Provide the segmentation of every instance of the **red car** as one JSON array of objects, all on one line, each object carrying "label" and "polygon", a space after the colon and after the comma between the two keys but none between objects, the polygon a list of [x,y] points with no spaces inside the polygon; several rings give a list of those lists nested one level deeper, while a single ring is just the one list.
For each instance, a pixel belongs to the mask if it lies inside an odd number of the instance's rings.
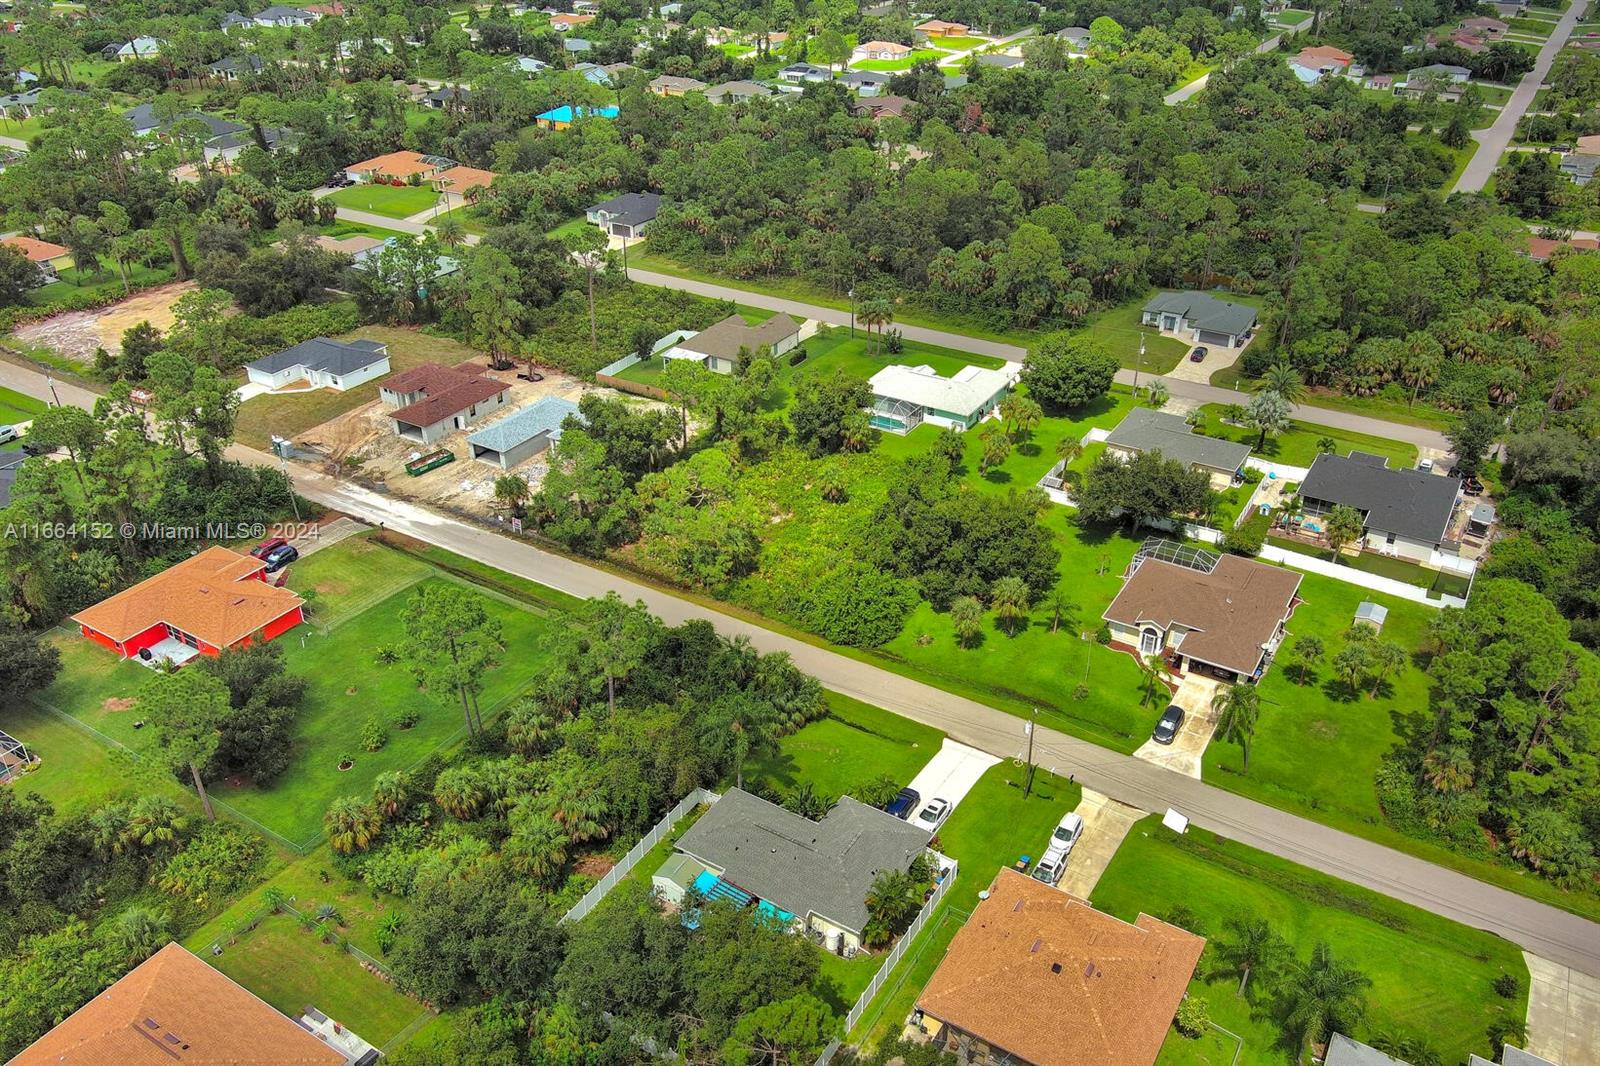
[{"label": "red car", "polygon": [[259,559],[263,559],[271,552],[288,543],[284,538],[276,537],[262,542],[250,550],[250,555]]}]

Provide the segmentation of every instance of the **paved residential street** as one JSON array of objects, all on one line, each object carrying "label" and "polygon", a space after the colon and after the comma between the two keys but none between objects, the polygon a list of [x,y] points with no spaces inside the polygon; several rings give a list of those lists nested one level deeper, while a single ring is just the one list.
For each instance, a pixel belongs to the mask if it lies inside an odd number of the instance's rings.
[{"label": "paved residential street", "polygon": [[1479,146],[1454,186],[1452,192],[1477,192],[1483,189],[1499,164],[1500,157],[1506,150],[1524,113],[1528,110],[1558,54],[1588,7],[1588,0],[1574,0],[1538,54],[1534,66],[1523,78],[1490,127],[1472,133]]},{"label": "paved residential street", "polygon": [[[1163,101],[1166,105],[1171,106],[1187,101],[1204,89],[1209,82],[1209,72],[1189,84],[1182,86],[1165,96]],[[1262,41],[1255,49],[1256,54],[1265,54],[1276,49],[1284,37],[1298,33],[1311,23],[1308,21],[1298,26],[1285,28],[1277,34]]]}]

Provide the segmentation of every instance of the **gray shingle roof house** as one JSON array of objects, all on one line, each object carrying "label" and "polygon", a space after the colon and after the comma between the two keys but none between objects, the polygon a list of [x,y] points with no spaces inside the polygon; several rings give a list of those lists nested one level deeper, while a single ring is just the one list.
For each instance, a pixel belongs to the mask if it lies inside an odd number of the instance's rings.
[{"label": "gray shingle roof house", "polygon": [[976,57],[976,62],[980,65],[1003,69],[1019,68],[1023,66],[1025,62],[1021,57],[1005,55],[998,53],[987,53]]},{"label": "gray shingle roof house", "polygon": [[698,861],[729,886],[796,916],[813,929],[842,932],[849,946],[858,946],[860,933],[869,920],[865,897],[879,874],[888,870],[905,871],[929,843],[929,832],[845,795],[818,823],[741,790],[732,788],[679,839],[676,850]]},{"label": "gray shingle roof house", "polygon": [[435,109],[443,109],[452,101],[465,105],[470,99],[472,94],[469,89],[457,85],[433,90],[425,95],[423,99],[425,106]]},{"label": "gray shingle roof house", "polygon": [[783,355],[799,343],[800,323],[785,314],[778,314],[756,325],[749,325],[739,314],[734,314],[658,353],[664,360],[687,359],[718,373],[733,373],[741,349],[753,354],[763,347],[769,348],[774,355]]},{"label": "gray shingle roof house", "polygon": [[247,54],[239,57],[229,56],[207,65],[208,72],[217,77],[232,81],[247,73],[260,73],[264,68],[263,60],[256,54]]},{"label": "gray shingle roof house", "polygon": [[832,73],[826,68],[808,63],[800,62],[784,67],[777,72],[777,76],[782,80],[793,84],[799,84],[805,82],[823,82],[832,80]]},{"label": "gray shingle roof house", "polygon": [[467,441],[471,457],[507,471],[540,453],[560,439],[562,424],[568,415],[578,415],[578,405],[565,399],[550,395],[469,435]]},{"label": "gray shingle roof house", "polygon": [[259,26],[292,27],[307,26],[317,21],[321,16],[305,9],[281,5],[273,5],[253,15],[253,21]]},{"label": "gray shingle roof house", "polygon": [[[122,117],[127,120],[136,136],[144,136],[165,128],[163,122],[155,116],[153,104],[145,103],[125,111]],[[189,111],[177,116],[176,122],[197,121],[204,123],[209,129],[212,138],[245,130],[245,126],[197,111]]]},{"label": "gray shingle roof house", "polygon": [[659,193],[648,192],[638,193],[626,193],[590,207],[587,212],[587,217],[590,222],[601,226],[608,234],[633,238],[643,236],[647,228],[657,215],[662,199]]},{"label": "gray shingle roof house", "polygon": [[1131,409],[1122,422],[1111,431],[1105,442],[1108,449],[1128,456],[1157,451],[1168,459],[1180,461],[1190,468],[1204,470],[1216,481],[1224,479],[1231,483],[1249,457],[1251,449],[1246,445],[1198,434],[1178,415],[1142,407]]},{"label": "gray shingle roof house", "polygon": [[571,53],[586,52],[591,51],[593,47],[592,42],[586,39],[571,37],[565,37],[562,42],[564,51]]},{"label": "gray shingle roof house", "polygon": [[1569,153],[1561,157],[1558,167],[1559,171],[1573,180],[1576,185],[1583,186],[1593,181],[1596,174],[1600,169],[1600,155],[1581,153]]},{"label": "gray shingle roof house", "polygon": [[219,26],[222,31],[227,32],[237,28],[249,27],[254,25],[253,20],[235,11],[226,14],[220,19]]},{"label": "gray shingle roof house", "polygon": [[[1557,1066],[1556,1063],[1522,1049],[1504,1044],[1500,1058],[1501,1066]],[[1469,1057],[1469,1066],[1496,1066],[1493,1062],[1474,1054]]]},{"label": "gray shingle roof house", "polygon": [[1350,506],[1362,514],[1369,548],[1395,550],[1396,554],[1422,557],[1417,548],[1436,549],[1441,545],[1461,492],[1461,479],[1410,469],[1389,469],[1385,457],[1355,451],[1347,456],[1324,454],[1317,456],[1299,490],[1305,516],[1315,519],[1338,505]]},{"label": "gray shingle roof house", "polygon": [[704,93],[708,99],[717,104],[728,104],[745,102],[754,99],[775,96],[775,91],[767,86],[749,80],[736,80],[713,86]]},{"label": "gray shingle roof house", "polygon": [[1227,347],[1239,347],[1249,339],[1257,323],[1257,311],[1252,307],[1221,300],[1202,291],[1160,292],[1143,307],[1141,321],[1147,325],[1157,325],[1162,331],[1191,335],[1196,342]]},{"label": "gray shingle roof house", "polygon": [[1331,1036],[1323,1066],[1409,1066],[1409,1064],[1336,1032]]},{"label": "gray shingle roof house", "polygon": [[853,70],[845,73],[838,79],[840,83],[856,91],[861,95],[873,95],[887,87],[893,77],[885,72]]},{"label": "gray shingle roof house", "polygon": [[388,372],[390,367],[386,343],[362,339],[344,342],[323,337],[307,340],[284,350],[251,362],[246,367],[248,380],[268,388],[278,388],[301,379],[309,380],[314,387],[325,387],[343,391]]}]

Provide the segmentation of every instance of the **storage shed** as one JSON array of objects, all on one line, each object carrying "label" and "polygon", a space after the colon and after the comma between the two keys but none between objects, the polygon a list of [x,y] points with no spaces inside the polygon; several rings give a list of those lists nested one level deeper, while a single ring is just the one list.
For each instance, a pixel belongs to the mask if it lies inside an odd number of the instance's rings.
[{"label": "storage shed", "polygon": [[469,435],[467,440],[472,458],[508,471],[545,450],[560,437],[562,423],[568,415],[578,413],[577,404],[557,397],[546,397]]}]

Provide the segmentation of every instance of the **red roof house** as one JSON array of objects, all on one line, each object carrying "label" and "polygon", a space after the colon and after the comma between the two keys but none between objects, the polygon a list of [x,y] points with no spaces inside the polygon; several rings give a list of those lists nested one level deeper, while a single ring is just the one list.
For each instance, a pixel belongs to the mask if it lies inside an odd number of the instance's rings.
[{"label": "red roof house", "polygon": [[257,639],[271,640],[303,621],[303,600],[290,590],[267,583],[264,561],[215,545],[72,616],[85,637],[128,658],[165,658],[181,664],[197,654],[218,655],[222,649],[248,646]]},{"label": "red roof house", "polygon": [[380,381],[380,400],[388,409],[396,435],[430,446],[454,431],[464,429],[505,404],[510,396],[509,387],[501,381],[474,373],[475,367],[470,362],[455,368],[429,362]]}]

